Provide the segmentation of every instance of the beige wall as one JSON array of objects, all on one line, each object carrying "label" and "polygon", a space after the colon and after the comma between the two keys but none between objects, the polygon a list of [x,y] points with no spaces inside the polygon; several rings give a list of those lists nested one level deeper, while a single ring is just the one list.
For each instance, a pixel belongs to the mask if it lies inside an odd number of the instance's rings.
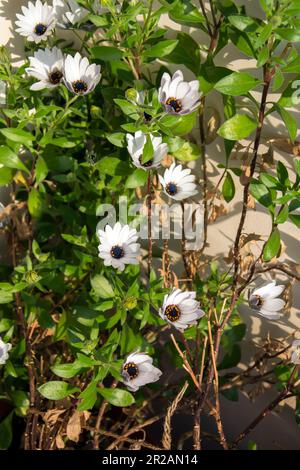
[{"label": "beige wall", "polygon": [[[282,320],[275,322],[270,322],[252,314],[246,306],[241,308],[241,313],[248,327],[248,331],[243,353],[243,362],[247,363],[252,358],[255,351],[252,343],[270,334],[275,338],[279,338],[296,330],[300,339],[300,292],[299,285],[297,281],[293,288],[293,308],[283,316]],[[292,410],[285,404],[283,412],[279,416],[274,414],[268,418],[264,422],[251,437],[262,443],[262,447],[275,448],[300,448],[300,435],[299,428],[295,425]],[[238,180],[236,181],[238,190],[234,199],[229,205],[227,216],[221,218],[209,227],[209,245],[207,252],[210,256],[219,258],[221,262],[232,246],[240,216],[242,194]],[[20,6],[28,2],[24,0],[0,0],[0,44],[7,44],[14,57],[15,63],[19,62],[23,54],[23,39],[14,34],[14,21],[16,12],[20,11]],[[238,406],[223,399],[225,421],[230,433],[234,434],[242,429],[256,414],[269,399],[273,397],[273,392],[264,394],[253,403],[243,394]],[[217,56],[216,63],[237,70],[246,70],[258,76],[255,61],[245,58],[234,46],[228,46]],[[282,238],[287,247],[282,260],[291,260],[300,264],[299,232],[292,223],[286,223],[281,228]],[[254,232],[266,236],[270,233],[271,222],[262,206],[248,212],[245,228],[245,232]],[[217,164],[224,161],[224,157],[221,140],[217,138],[214,142],[207,147],[208,169],[209,179],[214,182],[218,179],[218,173]],[[277,116],[272,116],[267,119],[264,134],[264,139],[278,138],[278,136],[286,136],[286,132]],[[182,27],[169,21],[164,15],[161,19],[161,24],[173,30],[182,30],[190,32],[195,39],[205,42],[205,38],[199,32]],[[211,92],[207,100],[207,105],[217,109],[222,117],[222,104],[218,95]],[[293,157],[282,152],[275,152],[274,160],[281,160],[292,174],[292,163]],[[259,2],[255,1],[239,2],[247,5],[250,14],[259,15]],[[276,280],[288,283],[287,278],[276,273]],[[275,276],[270,274],[262,276],[257,283]],[[299,120],[299,108],[292,110],[293,115]],[[274,100],[278,99],[278,94],[270,94],[269,99]],[[197,162],[196,167],[201,178],[200,166]],[[174,259],[178,261],[178,257],[174,251]],[[195,136],[199,135],[195,129]],[[174,34],[171,30],[170,37]],[[260,93],[255,93],[258,98]]]}]

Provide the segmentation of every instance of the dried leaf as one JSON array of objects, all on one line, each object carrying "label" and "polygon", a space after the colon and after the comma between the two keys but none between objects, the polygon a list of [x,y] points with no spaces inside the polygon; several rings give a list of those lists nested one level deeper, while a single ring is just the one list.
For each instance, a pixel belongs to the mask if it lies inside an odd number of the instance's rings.
[{"label": "dried leaf", "polygon": [[53,426],[57,421],[60,415],[62,415],[67,410],[63,409],[53,409],[49,410],[44,414],[43,419],[46,424],[50,426]]},{"label": "dried leaf", "polygon": [[167,167],[171,166],[171,165],[173,162],[173,157],[171,155],[167,154],[168,155],[165,155],[161,162],[161,164],[163,167]]},{"label": "dried leaf", "polygon": [[73,414],[70,418],[67,425],[66,430],[66,432],[68,439],[74,442],[78,442],[81,431],[81,419],[82,413],[76,410],[75,410]]},{"label": "dried leaf", "polygon": [[215,221],[218,218],[222,216],[227,214],[227,209],[223,204],[217,205],[214,204],[212,207],[211,212],[209,216],[208,222],[211,223]]},{"label": "dried leaf", "polygon": [[255,209],[256,205],[254,197],[250,194],[248,195],[247,208],[250,209]]},{"label": "dried leaf", "polygon": [[63,449],[65,448],[65,444],[61,435],[59,434],[58,434],[55,439],[56,447],[59,449]]},{"label": "dried leaf", "polygon": [[220,117],[219,113],[216,108],[208,107],[205,110],[204,114],[204,118],[205,128],[204,127],[205,140],[206,144],[210,144],[211,143],[216,139],[217,135],[217,131],[220,125]]},{"label": "dried leaf", "polygon": [[300,142],[298,141],[293,142],[292,143],[290,139],[283,138],[280,138],[276,139],[272,139],[269,141],[276,149],[295,156],[299,156],[300,154]]}]

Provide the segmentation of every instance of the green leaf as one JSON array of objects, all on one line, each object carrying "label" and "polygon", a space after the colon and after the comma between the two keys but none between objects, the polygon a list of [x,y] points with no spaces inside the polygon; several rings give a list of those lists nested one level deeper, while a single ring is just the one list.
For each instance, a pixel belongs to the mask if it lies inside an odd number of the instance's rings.
[{"label": "green leaf", "polygon": [[126,146],[126,142],[125,135],[126,134],[119,132],[115,133],[109,134],[106,135],[107,140],[113,144],[114,145],[121,148]]},{"label": "green leaf", "polygon": [[[268,22],[259,32],[259,34],[257,39],[255,43],[256,48],[258,48],[264,45],[264,44],[269,38],[272,32],[273,28],[273,26],[271,22]],[[264,46],[262,50],[264,50],[268,52],[268,48]]]},{"label": "green leaf", "polygon": [[291,214],[290,213],[289,218],[292,222],[295,225],[299,228],[300,228],[300,215],[295,214]]},{"label": "green leaf", "polygon": [[263,184],[256,180],[255,180],[251,182],[250,187],[250,192],[255,199],[261,204],[269,209],[272,205],[272,198],[269,189]]},{"label": "green leaf", "polygon": [[13,179],[13,173],[12,169],[3,167],[1,168],[2,163],[1,165],[0,163],[0,186],[6,185],[10,183]]},{"label": "green leaf", "polygon": [[135,400],[132,394],[128,391],[116,388],[115,389],[103,388],[98,388],[98,391],[101,396],[109,403],[115,406],[122,407],[126,407],[132,405],[135,401]]},{"label": "green leaf", "polygon": [[93,57],[94,57],[103,61],[114,61],[122,59],[123,55],[122,51],[114,47],[110,46],[96,46],[91,49],[91,50]]},{"label": "green leaf", "polygon": [[40,217],[41,214],[43,209],[43,200],[40,192],[36,188],[32,188],[29,194],[28,199],[28,207],[29,211],[32,216],[32,217],[36,218]]},{"label": "green leaf", "polygon": [[247,56],[248,56],[256,58],[256,53],[253,47],[252,41],[246,33],[233,28],[228,30],[228,34],[229,38],[236,47]]},{"label": "green leaf", "polygon": [[121,160],[115,157],[112,157],[106,156],[96,163],[95,167],[99,170],[100,174],[107,174],[111,176],[115,176],[117,175],[121,176],[130,174],[132,170],[131,169],[127,163],[127,162]]},{"label": "green leaf", "polygon": [[288,172],[284,164],[280,161],[278,161],[277,166],[277,173],[278,179],[282,186],[286,187],[284,188],[289,188],[290,186],[290,182]]},{"label": "green leaf", "polygon": [[30,172],[20,159],[9,147],[2,145],[0,147],[0,164],[8,168],[18,169],[26,172],[26,173],[30,174]]},{"label": "green leaf", "polygon": [[149,49],[145,50],[143,54],[144,59],[145,58],[162,58],[170,54],[174,50],[178,43],[178,40],[170,39],[171,40],[167,40],[161,41]]},{"label": "green leaf", "polygon": [[235,343],[236,344],[233,344],[230,352],[226,354],[225,355],[221,363],[219,364],[218,369],[220,370],[229,368],[234,367],[238,365],[241,359],[241,350],[239,345]]},{"label": "green leaf", "polygon": [[114,297],[114,291],[110,283],[109,282],[103,275],[97,274],[91,280],[91,285],[98,297],[105,299],[109,299]]},{"label": "green leaf", "polygon": [[275,104],[275,107],[284,122],[289,134],[291,140],[294,142],[297,136],[297,132],[298,128],[296,119],[287,111],[284,108],[277,104]]},{"label": "green leaf", "polygon": [[125,185],[126,188],[134,188],[142,186],[144,186],[147,180],[148,176],[147,172],[145,170],[141,169],[137,169],[133,171],[133,172],[127,179]]},{"label": "green leaf", "polygon": [[120,107],[124,114],[135,120],[137,120],[139,117],[138,113],[136,111],[136,106],[128,101],[124,99],[114,99],[114,102]]},{"label": "green leaf", "polygon": [[249,442],[248,440],[247,448],[248,450],[255,451],[257,450],[257,445],[254,441],[250,440]]},{"label": "green leaf", "polygon": [[215,84],[214,88],[221,93],[233,96],[238,96],[246,93],[250,90],[256,87],[261,82],[253,77],[249,74],[244,72],[233,72],[233,73],[225,77],[219,81]]},{"label": "green leaf", "polygon": [[57,364],[51,367],[52,372],[58,376],[62,378],[71,378],[75,376],[76,375],[78,375],[82,367],[76,366],[75,362],[74,364]]},{"label": "green leaf", "polygon": [[13,301],[13,294],[12,292],[8,292],[4,290],[1,289],[0,292],[0,304],[4,304],[9,303]]},{"label": "green leaf", "polygon": [[289,210],[287,205],[285,205],[280,211],[275,219],[275,223],[278,224],[285,223],[288,218],[289,214]]},{"label": "green leaf", "polygon": [[298,56],[291,62],[282,68],[282,71],[286,73],[300,73],[300,56]]},{"label": "green leaf", "polygon": [[5,129],[0,129],[0,132],[8,139],[14,142],[17,142],[30,147],[33,140],[34,142],[35,138],[32,134],[21,129],[15,128],[3,128]]},{"label": "green leaf", "polygon": [[276,178],[271,175],[267,173],[261,172],[259,178],[260,180],[266,187],[271,188],[277,188],[278,186],[278,182]]},{"label": "green leaf", "polygon": [[204,17],[201,14],[198,9],[187,0],[180,0],[175,3],[175,7],[169,12],[169,16],[171,20],[177,23],[187,26],[197,28],[201,27],[205,21]]},{"label": "green leaf", "polygon": [[275,31],[276,34],[281,38],[286,40],[290,42],[299,42],[300,40],[300,35],[299,31],[295,29],[281,28],[277,28]]},{"label": "green leaf", "polygon": [[252,32],[257,30],[259,26],[257,22],[252,18],[244,15],[230,15],[228,18],[229,22],[236,28],[241,31]]},{"label": "green leaf", "polygon": [[226,175],[222,188],[222,194],[226,202],[228,203],[234,198],[235,192],[235,187],[233,179],[229,171],[228,173],[227,171]]},{"label": "green leaf", "polygon": [[150,134],[148,134],[146,140],[146,142],[143,149],[142,160],[141,158],[141,163],[144,164],[151,160],[152,159],[154,154],[154,150]]},{"label": "green leaf", "polygon": [[90,14],[88,17],[89,19],[95,26],[100,27],[104,27],[109,25],[109,23],[107,17],[104,15],[96,15]]},{"label": "green leaf", "polygon": [[276,257],[279,251],[280,247],[280,233],[279,231],[276,227],[271,234],[267,242],[264,247],[263,253],[263,257],[264,261],[269,261],[273,258]]},{"label": "green leaf", "polygon": [[200,70],[200,74],[198,78],[200,83],[200,88],[201,92],[205,95],[211,90],[212,90],[215,84],[222,79],[228,75],[232,74],[232,70],[228,69],[224,67],[217,67],[211,64],[208,60],[206,63],[202,64]]},{"label": "green leaf", "polygon": [[44,159],[40,156],[39,156],[37,160],[35,169],[36,177],[36,183],[38,184],[42,182],[46,177],[49,171],[46,163]]},{"label": "green leaf", "polygon": [[80,390],[78,389],[80,388],[75,387],[68,383],[63,381],[50,381],[38,387],[38,389],[39,393],[46,398],[50,400],[60,400]]},{"label": "green leaf", "polygon": [[173,135],[179,136],[188,134],[194,127],[196,123],[197,111],[192,113],[184,116],[166,115],[160,120],[158,124],[162,125],[163,131],[165,128],[170,129]]},{"label": "green leaf", "polygon": [[13,435],[12,428],[12,422],[13,412],[12,412],[5,418],[0,422],[0,450],[7,450],[10,446],[12,442]]},{"label": "green leaf", "polygon": [[257,68],[261,67],[268,61],[269,57],[269,51],[267,47],[264,47],[259,53],[257,57],[257,65],[256,63]]},{"label": "green leaf", "polygon": [[247,137],[255,130],[257,126],[257,122],[255,121],[247,115],[243,114],[237,114],[231,118],[223,123],[221,127],[219,128],[218,133],[220,136],[229,140],[239,140]]},{"label": "green leaf", "polygon": [[173,153],[174,157],[179,160],[182,161],[187,162],[191,161],[196,160],[201,157],[201,153],[199,148],[197,145],[187,141],[185,142],[184,142],[182,146],[175,151]]}]

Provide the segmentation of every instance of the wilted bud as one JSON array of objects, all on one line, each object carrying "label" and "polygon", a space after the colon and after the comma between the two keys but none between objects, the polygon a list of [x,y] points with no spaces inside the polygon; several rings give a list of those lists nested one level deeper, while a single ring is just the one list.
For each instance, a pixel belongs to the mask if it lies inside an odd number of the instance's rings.
[{"label": "wilted bud", "polygon": [[34,284],[39,280],[39,276],[36,271],[30,270],[32,271],[28,271],[25,275],[25,278],[26,282],[30,284]]},{"label": "wilted bud", "polygon": [[131,297],[126,298],[124,304],[125,309],[130,310],[134,309],[137,305],[137,301],[136,297],[131,296]]}]

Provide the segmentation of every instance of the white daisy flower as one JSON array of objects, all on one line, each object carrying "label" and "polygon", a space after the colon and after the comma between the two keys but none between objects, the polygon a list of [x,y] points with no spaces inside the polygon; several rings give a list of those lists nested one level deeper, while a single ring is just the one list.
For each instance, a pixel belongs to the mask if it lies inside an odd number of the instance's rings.
[{"label": "white daisy flower", "polygon": [[80,95],[84,95],[93,91],[97,84],[99,83],[101,76],[100,70],[102,66],[94,64],[90,64],[87,58],[82,56],[77,52],[74,57],[68,54],[64,62],[64,80],[65,84],[69,90],[73,93]]},{"label": "white daisy flower", "polygon": [[142,161],[143,152],[147,139],[147,135],[140,131],[137,131],[134,135],[126,134],[127,143],[127,147],[128,151],[132,158],[133,162],[136,167],[141,168],[145,170],[153,168],[157,168],[160,164],[163,158],[168,152],[168,145],[162,142],[162,137],[151,134],[150,133],[150,137],[154,151],[152,159],[148,161],[143,164]]},{"label": "white daisy flower", "polygon": [[40,90],[46,88],[53,88],[58,86],[62,82],[63,76],[63,55],[60,49],[56,47],[52,49],[47,48],[44,50],[40,49],[34,53],[34,57],[29,57],[30,65],[26,70],[29,75],[34,77],[39,80],[38,82],[33,84],[30,88],[32,90]]},{"label": "white daisy flower", "polygon": [[111,266],[122,271],[124,270],[126,264],[139,264],[138,258],[140,255],[140,245],[137,241],[138,237],[136,229],[132,229],[127,225],[122,226],[119,221],[112,227],[106,224],[105,230],[97,229],[97,235],[100,241],[100,245],[98,246],[100,258],[104,259],[104,266]]},{"label": "white daisy flower", "polygon": [[153,359],[148,355],[144,353],[140,353],[134,352],[129,355],[123,365],[122,368],[121,374],[123,378],[123,382],[127,388],[131,391],[137,391],[141,386],[158,381],[163,372],[154,366],[153,365]]},{"label": "white daisy flower", "polygon": [[198,320],[204,316],[205,312],[200,309],[200,305],[196,299],[196,292],[192,291],[188,291],[184,292],[179,289],[175,289],[169,294],[165,295],[163,305],[159,310],[159,314],[163,320],[167,321],[176,328],[180,330],[184,330],[190,326],[196,324]]},{"label": "white daisy flower", "polygon": [[158,92],[158,97],[159,101],[164,107],[167,113],[182,115],[189,114],[195,110],[199,105],[200,101],[199,84],[198,80],[194,80],[190,82],[184,81],[182,72],[178,69],[171,77],[168,73],[164,73],[161,79],[161,85]]},{"label": "white daisy flower", "polygon": [[283,308],[285,304],[285,301],[277,297],[281,295],[285,287],[284,285],[280,285],[276,286],[276,282],[274,281],[260,288],[256,289],[250,294],[249,301],[249,306],[255,310],[256,310],[258,314],[270,320],[275,320],[279,319],[281,315],[280,312]]},{"label": "white daisy flower", "polygon": [[195,182],[195,176],[191,174],[191,170],[187,168],[183,170],[181,165],[176,166],[174,162],[170,167],[165,170],[163,178],[160,174],[159,179],[165,193],[173,199],[178,200],[182,200],[193,196],[197,194],[198,192]]},{"label": "white daisy flower", "polygon": [[292,344],[292,350],[291,361],[296,365],[300,365],[300,340],[294,340]]},{"label": "white daisy flower", "polygon": [[57,25],[61,28],[67,28],[76,24],[82,21],[89,13],[89,11],[81,6],[74,0],[53,0],[53,6],[55,17],[57,21]]},{"label": "white daisy flower", "polygon": [[13,346],[9,343],[4,343],[2,339],[0,337],[0,365],[4,365],[8,359],[9,356],[8,351],[10,351],[12,347]]},{"label": "white daisy flower", "polygon": [[27,7],[23,6],[21,8],[23,14],[17,14],[18,21],[16,21],[16,25],[20,27],[16,31],[21,35],[27,37],[27,41],[34,41],[35,43],[39,43],[44,40],[46,40],[49,35],[51,35],[56,24],[53,8],[46,3],[43,3],[39,0],[37,0],[35,3],[29,2]]}]

